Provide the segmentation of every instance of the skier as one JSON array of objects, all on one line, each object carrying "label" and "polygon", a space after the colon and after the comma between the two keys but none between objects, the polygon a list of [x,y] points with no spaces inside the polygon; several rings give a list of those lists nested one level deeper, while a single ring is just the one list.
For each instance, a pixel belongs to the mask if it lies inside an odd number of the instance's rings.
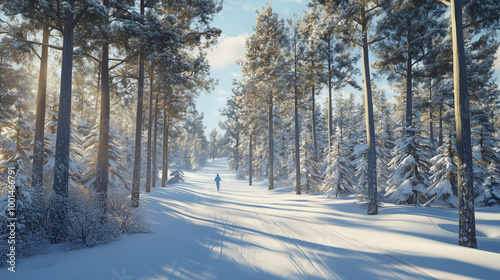
[{"label": "skier", "polygon": [[219,193],[220,183],[222,181],[220,177],[219,178],[219,174],[218,173],[214,180],[216,183],[217,190]]}]

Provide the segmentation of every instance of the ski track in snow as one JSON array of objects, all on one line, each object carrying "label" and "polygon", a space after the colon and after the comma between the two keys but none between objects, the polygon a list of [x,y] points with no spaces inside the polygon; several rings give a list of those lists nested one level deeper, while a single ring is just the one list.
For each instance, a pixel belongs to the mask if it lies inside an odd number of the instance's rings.
[{"label": "ski track in snow", "polygon": [[[125,236],[120,240],[107,245],[87,249],[68,251],[53,246],[55,252],[17,261],[16,273],[7,272],[6,268],[0,268],[0,279],[51,279],[108,279],[112,280],[175,279],[402,279],[495,279],[494,275],[500,275],[500,268],[492,268],[494,263],[500,263],[500,253],[479,251],[431,240],[421,246],[436,246],[427,256],[419,256],[418,242],[423,242],[421,238],[409,235],[400,229],[395,232],[402,247],[389,246],[391,241],[374,242],[359,232],[381,233],[370,221],[383,222],[390,216],[379,215],[365,219],[362,210],[351,204],[342,204],[342,211],[324,206],[332,201],[321,196],[295,195],[289,190],[280,189],[268,192],[266,182],[259,182],[253,186],[248,186],[246,181],[237,181],[227,167],[226,160],[216,160],[197,172],[186,172],[186,182],[155,189],[149,194],[141,193],[141,203],[146,202],[152,221],[152,234]],[[453,234],[440,229],[448,227],[440,217],[425,215],[413,219],[447,238]],[[454,252],[442,256],[435,252],[450,248],[461,254],[468,253],[476,254],[467,259],[453,260]],[[216,191],[213,181],[216,173],[222,174],[221,192]],[[441,258],[448,263],[442,266],[432,262]],[[363,217],[362,224],[356,228],[355,217]],[[462,270],[470,271],[464,276],[456,266],[464,263]],[[488,229],[494,234],[500,228],[489,225]],[[488,264],[482,264],[478,257],[488,259]],[[470,272],[471,267],[478,270]]]}]

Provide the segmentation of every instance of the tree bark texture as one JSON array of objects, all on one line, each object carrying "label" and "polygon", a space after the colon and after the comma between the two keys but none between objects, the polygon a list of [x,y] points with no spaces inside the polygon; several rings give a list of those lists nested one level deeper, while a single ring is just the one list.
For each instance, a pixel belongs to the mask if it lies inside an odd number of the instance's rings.
[{"label": "tree bark texture", "polygon": [[[59,243],[63,241],[66,235],[67,203],[68,192],[69,170],[70,137],[71,111],[72,77],[73,47],[73,27],[74,15],[71,11],[67,14],[63,32],[63,44],[62,57],[61,82],[57,128],[54,177],[53,196],[53,211],[51,212],[52,220],[52,243]],[[74,11],[75,0],[69,0],[68,3]]]},{"label": "tree bark texture", "polygon": [[412,68],[412,59],[409,42],[407,47],[408,49],[407,65],[406,88],[406,125],[407,129],[411,127],[412,125],[412,119],[413,115],[412,108],[413,101],[412,88],[413,77]]},{"label": "tree bark texture", "polygon": [[134,159],[133,171],[132,192],[132,207],[138,207],[139,205],[140,188],[141,166],[141,151],[142,137],[143,107],[144,81],[144,54],[141,53],[139,60],[139,71],[138,92],[137,103],[136,126],[135,138]]},{"label": "tree bark texture", "polygon": [[32,174],[32,186],[37,193],[40,194],[43,182],[44,149],[44,137],[45,123],[46,101],[47,76],[48,56],[48,47],[47,45],[49,41],[50,31],[48,25],[44,25],[43,27],[42,44],[43,42],[41,57],[37,98],[36,118],[34,144]]},{"label": "tree bark texture", "polygon": [[163,163],[161,187],[163,188],[166,186],[166,182],[168,178],[168,152],[169,132],[169,122],[167,110],[165,105],[164,109],[163,130]]},{"label": "tree bark texture", "polygon": [[[433,111],[432,113],[433,108],[431,107],[430,106],[429,113],[429,133],[431,144],[434,148],[435,144],[434,130],[433,117]],[[429,88],[430,86],[429,93],[429,100],[432,104],[432,79],[430,79]]]},{"label": "tree bark texture", "polygon": [[159,100],[159,95],[157,92],[155,95],[155,102],[154,129],[153,144],[152,159],[153,163],[152,172],[152,188],[156,187],[157,173],[158,175],[157,165],[156,160],[157,162],[157,140],[158,120],[159,108],[158,104]]},{"label": "tree bark texture", "polygon": [[[140,188],[141,166],[141,155],[142,133],[143,111],[144,80],[144,65],[145,55],[142,51],[139,56],[139,68],[138,91],[137,103],[136,122],[135,142],[134,153],[133,175],[132,186],[132,193],[131,197],[132,207],[139,207]],[[144,16],[145,4],[144,0],[141,0],[140,5],[140,14]]]},{"label": "tree bark texture", "polygon": [[332,93],[332,80],[331,82],[332,77],[331,60],[331,54],[330,56],[331,48],[330,35],[328,35],[328,56],[327,60],[328,64],[328,71],[327,75],[328,81],[328,145],[328,149],[329,153],[331,153],[333,142],[332,144],[333,126],[333,120]]},{"label": "tree bark texture", "polygon": [[474,208],[473,185],[473,166],[472,159],[471,138],[469,98],[467,83],[467,75],[462,22],[462,0],[451,0],[451,10],[453,41],[453,63],[454,85],[455,118],[456,128],[457,162],[458,207],[459,213],[459,245],[473,248],[477,248]]},{"label": "tree bark texture", "polygon": [[312,96],[312,109],[311,113],[312,123],[312,141],[313,145],[314,159],[317,160],[318,150],[317,142],[316,129],[316,118],[315,113],[316,109],[315,100],[315,89],[313,85],[311,90]]},{"label": "tree bark texture", "polygon": [[268,190],[270,190],[274,189],[274,149],[273,128],[273,95],[271,91],[269,94],[268,115],[268,124],[269,152],[269,164],[268,185]]},{"label": "tree bark texture", "polygon": [[[376,159],[375,136],[373,109],[370,74],[369,53],[367,35],[366,20],[363,18],[362,33],[363,33],[362,44],[363,69],[365,90],[365,105],[367,140],[367,154],[368,170],[367,174],[368,188],[368,204],[367,211],[368,215],[373,215],[378,214],[377,195]],[[362,11],[362,15],[364,18],[364,11]]]},{"label": "tree bark texture", "polygon": [[151,167],[152,151],[151,153],[152,145],[152,136],[153,114],[153,105],[154,91],[153,76],[154,70],[153,63],[151,63],[150,72],[151,77],[150,80],[150,87],[149,110],[148,132],[147,136],[148,138],[147,141],[147,158],[146,181],[146,192],[150,192],[151,190],[151,178],[152,174]]},{"label": "tree bark texture", "polygon": [[439,129],[438,142],[438,146],[442,146],[443,144],[443,106],[444,105],[440,104],[439,113]]},{"label": "tree bark texture", "polygon": [[249,184],[251,187],[252,183],[252,178],[253,176],[252,171],[253,155],[253,151],[252,132],[249,137]]},{"label": "tree bark texture", "polygon": [[109,162],[109,135],[110,113],[110,99],[109,76],[109,47],[107,43],[105,43],[102,50],[101,73],[102,73],[101,88],[101,108],[100,115],[99,138],[99,142],[97,162],[96,182],[94,186],[101,209],[100,209],[102,217],[105,216],[107,209],[107,196],[108,184]]},{"label": "tree bark texture", "polygon": [[295,157],[296,179],[296,194],[299,195],[301,194],[301,187],[300,166],[300,159],[299,126],[298,105],[298,90],[297,85],[295,85],[294,90],[294,112],[295,134]]}]

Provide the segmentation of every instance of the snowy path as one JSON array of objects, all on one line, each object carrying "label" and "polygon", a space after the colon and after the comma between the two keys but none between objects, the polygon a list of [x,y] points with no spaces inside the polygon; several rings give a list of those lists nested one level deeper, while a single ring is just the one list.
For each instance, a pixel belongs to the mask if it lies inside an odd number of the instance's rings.
[{"label": "snowy path", "polygon": [[[268,191],[264,181],[252,187],[234,179],[234,174],[227,171],[225,160],[215,160],[198,172],[186,172],[187,183],[171,185],[164,189],[156,188],[149,194],[141,194],[150,212],[153,233],[124,237],[119,241],[100,247],[67,252],[60,251],[19,261],[15,274],[0,269],[0,279],[113,279],[117,280],[160,279],[447,279],[494,279],[500,275],[500,227],[498,223],[500,208],[491,208],[477,214],[478,220],[479,244],[489,247],[490,251],[474,250],[454,245],[455,235],[450,228],[452,212],[443,209],[445,215],[436,215],[436,209],[392,206],[384,210],[387,214],[369,217],[351,201],[333,200],[318,196],[296,196],[288,190]],[[221,193],[215,190],[213,179],[218,172],[222,176]]]}]

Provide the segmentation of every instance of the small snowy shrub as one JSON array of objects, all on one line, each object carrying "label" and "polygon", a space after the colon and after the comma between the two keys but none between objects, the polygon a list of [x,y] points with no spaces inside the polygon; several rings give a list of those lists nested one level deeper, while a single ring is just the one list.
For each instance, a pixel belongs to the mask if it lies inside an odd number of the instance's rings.
[{"label": "small snowy shrub", "polygon": [[108,213],[118,224],[119,229],[121,233],[126,234],[149,233],[149,222],[143,208],[144,203],[141,203],[139,207],[135,208],[131,207],[130,201],[130,197],[122,190],[113,190],[108,197]]},{"label": "small snowy shrub", "polygon": [[101,218],[97,200],[81,193],[77,193],[71,197],[68,203],[67,236],[67,240],[74,248],[90,247],[111,242],[115,240],[120,235],[119,224],[110,214],[104,219]]},{"label": "small snowy shrub", "polygon": [[239,180],[245,180],[246,178],[246,172],[247,174],[245,167],[242,165],[240,165],[236,171],[236,179]]},{"label": "small snowy shrub", "polygon": [[168,181],[168,184],[173,184],[179,182],[185,182],[184,178],[184,173],[179,169],[176,170],[170,173],[170,177]]}]

